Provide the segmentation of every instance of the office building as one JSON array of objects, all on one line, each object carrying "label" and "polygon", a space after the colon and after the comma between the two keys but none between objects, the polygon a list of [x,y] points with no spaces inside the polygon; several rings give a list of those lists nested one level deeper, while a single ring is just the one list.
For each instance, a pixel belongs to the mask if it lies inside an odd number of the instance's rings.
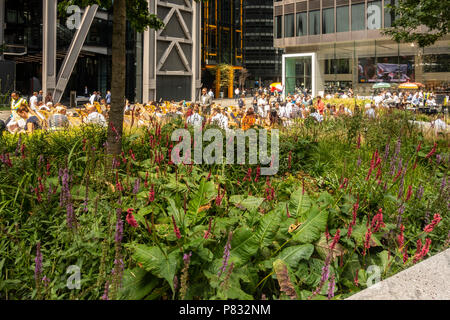
[{"label": "office building", "polygon": [[273,33],[273,0],[246,0],[243,5],[244,39],[244,66],[249,72],[245,87],[250,88],[262,86],[268,86],[272,82],[281,80],[281,60],[283,49],[274,48],[273,43],[274,34]]},{"label": "office building", "polygon": [[[52,93],[59,100],[68,101],[70,91],[76,91],[78,96],[82,96],[86,85],[89,92],[100,91],[104,94],[110,87],[111,80],[112,15],[112,10],[105,10],[95,5],[88,8],[79,8],[81,24],[79,28],[71,28],[71,16],[78,13],[73,10],[63,17],[57,10],[57,0],[0,0],[0,42],[4,42],[3,62],[1,61],[0,78],[4,84],[0,91],[6,93],[16,89],[26,96],[41,88]],[[168,100],[193,100],[198,96],[201,84],[200,77],[200,3],[190,0],[149,1],[149,11],[157,15],[165,22],[165,28],[158,31],[150,29],[142,33],[135,32],[127,22],[126,38],[126,98],[131,101]]]},{"label": "office building", "polygon": [[[214,88],[216,98],[221,94],[225,97],[233,97],[234,88],[238,85],[239,70],[243,68],[244,61],[243,58],[243,0],[211,0],[202,3],[202,18],[201,22],[202,42],[202,54],[201,61],[203,86],[209,88]],[[231,69],[228,75],[228,82],[226,86],[220,87],[220,72],[216,72],[216,67],[221,64],[231,65]]]},{"label": "office building", "polygon": [[286,93],[293,92],[298,88],[311,90],[315,95],[329,91],[344,90],[350,87],[357,93],[364,95],[372,92],[372,85],[376,82],[390,82],[394,88],[396,84],[409,81],[423,83],[427,89],[439,92],[448,90],[450,83],[450,40],[448,36],[425,48],[418,48],[416,44],[398,43],[391,41],[389,37],[382,34],[382,29],[391,27],[395,17],[386,4],[395,3],[395,0],[311,0],[305,1],[286,0],[274,2],[274,47],[286,49],[282,61],[282,79]]}]

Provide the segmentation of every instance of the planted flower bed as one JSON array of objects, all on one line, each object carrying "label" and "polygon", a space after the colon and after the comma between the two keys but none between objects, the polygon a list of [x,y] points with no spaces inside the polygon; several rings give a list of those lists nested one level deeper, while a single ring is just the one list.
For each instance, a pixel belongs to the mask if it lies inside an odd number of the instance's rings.
[{"label": "planted flower bed", "polygon": [[374,272],[384,279],[449,246],[449,229],[448,142],[442,136],[430,141],[413,128],[403,113],[384,114],[379,120],[368,121],[359,115],[317,123],[306,120],[280,132],[280,168],[275,176],[261,176],[259,165],[174,165],[169,156],[176,142],[169,141],[173,130],[184,127],[184,123],[173,122],[162,127],[156,125],[125,135],[122,155],[111,163],[104,155],[105,131],[95,127],[85,127],[69,131],[17,136],[5,135],[0,141],[0,293],[2,299],[343,299],[371,285]]}]

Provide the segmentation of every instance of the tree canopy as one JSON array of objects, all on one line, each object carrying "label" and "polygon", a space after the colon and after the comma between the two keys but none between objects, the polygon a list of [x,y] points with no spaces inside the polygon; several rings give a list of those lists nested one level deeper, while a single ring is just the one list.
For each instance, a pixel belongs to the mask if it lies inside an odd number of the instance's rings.
[{"label": "tree canopy", "polygon": [[[448,33],[450,26],[450,6],[448,1],[436,0],[399,0],[394,5],[390,4],[386,6],[394,11],[396,18],[391,28],[384,30],[384,33],[391,36],[394,41],[411,43],[416,42],[421,47],[429,46],[433,44]],[[418,28],[423,26],[426,28]]]}]

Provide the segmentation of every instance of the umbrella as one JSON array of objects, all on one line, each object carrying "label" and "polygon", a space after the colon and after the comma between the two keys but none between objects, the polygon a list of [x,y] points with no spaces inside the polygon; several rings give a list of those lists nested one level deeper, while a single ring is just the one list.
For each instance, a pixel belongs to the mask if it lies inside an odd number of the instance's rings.
[{"label": "umbrella", "polygon": [[412,83],[409,82],[401,84],[397,87],[400,89],[418,89],[419,86],[423,86],[423,84],[419,83]]},{"label": "umbrella", "polygon": [[389,88],[392,86],[388,83],[380,82],[375,84],[371,87],[374,89],[381,88]]},{"label": "umbrella", "polygon": [[283,88],[282,83],[278,82],[270,84],[270,88],[271,92],[274,92],[276,90],[280,92],[284,89]]}]

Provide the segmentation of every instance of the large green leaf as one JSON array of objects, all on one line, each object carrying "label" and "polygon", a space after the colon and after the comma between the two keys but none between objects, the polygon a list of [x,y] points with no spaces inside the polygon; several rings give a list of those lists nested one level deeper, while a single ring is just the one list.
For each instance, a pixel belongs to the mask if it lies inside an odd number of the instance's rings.
[{"label": "large green leaf", "polygon": [[297,230],[293,237],[294,240],[303,243],[311,243],[315,241],[320,238],[320,234],[325,230],[327,224],[328,212],[324,210],[320,210],[318,207],[314,206],[309,211],[307,215],[307,219],[301,225]]},{"label": "large green leaf", "polygon": [[229,201],[239,208],[241,209],[245,209],[249,211],[256,211],[260,206],[264,200],[264,198],[258,198],[253,196],[249,196],[245,198],[241,195],[234,195],[230,197]]},{"label": "large green leaf", "polygon": [[279,221],[280,221],[279,212],[275,211],[271,211],[273,212],[268,213],[261,218],[259,225],[256,229],[255,234],[256,240],[257,238],[258,247],[269,246],[272,242],[275,237],[278,230],[280,226]]},{"label": "large green leaf", "polygon": [[309,197],[306,193],[303,193],[302,188],[299,188],[291,194],[290,200],[288,206],[290,215],[296,218],[299,218],[304,217],[305,213],[310,209],[311,205],[311,201]]},{"label": "large green leaf", "polygon": [[231,250],[230,254],[232,258],[237,259],[235,263],[241,265],[246,263],[253,256],[257,253],[259,246],[258,240],[254,233],[251,229],[244,227],[238,229],[234,232],[231,244]]},{"label": "large green leaf", "polygon": [[201,207],[209,203],[215,196],[217,192],[213,181],[207,181],[204,179],[202,179],[197,190],[194,195],[190,200],[188,206],[188,213],[193,219],[194,225],[197,220],[197,216],[199,212]]},{"label": "large green leaf", "polygon": [[146,297],[157,285],[160,280],[152,274],[143,269],[139,268],[136,268],[132,270],[128,269],[124,271],[122,285],[119,292],[119,296],[121,300],[140,300]]},{"label": "large green leaf", "polygon": [[306,244],[300,245],[293,246],[283,249],[277,258],[282,260],[293,270],[297,269],[300,260],[305,259],[305,260],[309,259],[312,254],[314,250],[314,246],[311,244]]},{"label": "large green leaf", "polygon": [[173,291],[173,279],[175,275],[177,268],[178,259],[179,251],[174,251],[169,254],[168,255],[164,248],[164,254],[159,247],[149,247],[145,245],[139,244],[133,245],[134,251],[133,257],[136,261],[141,263],[144,269],[151,272],[156,276],[163,279],[167,280]]}]

